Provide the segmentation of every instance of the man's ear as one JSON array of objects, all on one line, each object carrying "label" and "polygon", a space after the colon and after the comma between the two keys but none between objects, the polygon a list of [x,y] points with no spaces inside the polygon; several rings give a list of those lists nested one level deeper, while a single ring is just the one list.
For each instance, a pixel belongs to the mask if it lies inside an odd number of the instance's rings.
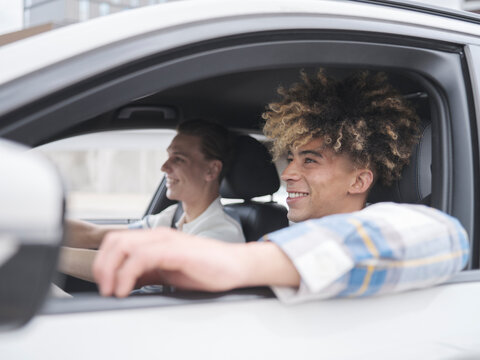
[{"label": "man's ear", "polygon": [[352,194],[360,194],[367,193],[371,186],[373,182],[374,177],[372,171],[368,169],[359,169],[355,171],[355,177],[352,182],[350,186],[349,193]]},{"label": "man's ear", "polygon": [[211,181],[216,180],[219,176],[222,169],[222,162],[219,160],[211,160],[209,163],[206,173],[206,179],[207,181]]}]

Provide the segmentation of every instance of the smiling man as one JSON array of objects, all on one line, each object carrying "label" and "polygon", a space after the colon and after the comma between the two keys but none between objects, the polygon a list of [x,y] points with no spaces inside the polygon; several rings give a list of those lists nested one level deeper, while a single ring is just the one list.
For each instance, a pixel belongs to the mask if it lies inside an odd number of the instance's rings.
[{"label": "smiling man", "polygon": [[[287,202],[289,210],[288,216],[291,221],[296,222],[317,218],[332,214],[351,212],[364,208],[365,202],[365,196],[373,180],[373,172],[368,169],[357,170],[347,156],[338,154],[325,147],[321,139],[315,139],[298,148],[289,150],[287,158],[288,166],[283,173],[281,179],[285,181],[288,195]],[[353,175],[354,181],[350,187],[350,183]]]},{"label": "smiling man", "polygon": [[[167,149],[168,158],[161,168],[166,175],[167,199],[176,200],[182,204],[183,213],[178,221],[174,221],[174,216],[177,210],[178,205],[173,205],[156,215],[149,215],[140,221],[129,225],[130,229],[147,229],[159,227],[173,227],[185,233],[230,242],[245,242],[244,236],[240,224],[224,212],[220,199],[219,187],[228,165],[230,152],[229,133],[225,128],[215,123],[199,120],[192,120],[180,124],[177,129],[177,134]],[[89,281],[93,281],[91,269],[96,250],[91,250],[99,247],[104,237],[108,232],[123,229],[118,227],[108,226],[101,226],[78,220],[68,220],[68,226],[67,247],[62,248],[59,264],[59,271]]]},{"label": "smiling man", "polygon": [[287,184],[288,218],[297,224],[265,236],[263,241],[245,244],[226,244],[207,239],[199,239],[164,228],[148,232],[112,233],[106,236],[94,265],[94,274],[103,295],[126,296],[136,286],[147,284],[169,284],[184,288],[208,290],[224,290],[246,286],[270,285],[281,300],[293,301],[340,296],[362,296],[401,291],[428,286],[444,281],[464,267],[468,258],[468,241],[464,230],[457,220],[437,210],[421,205],[381,203],[366,207],[367,194],[376,180],[387,185],[399,177],[403,166],[408,163],[413,148],[418,139],[418,118],[413,110],[390,84],[384,74],[356,73],[342,81],[330,78],[321,71],[311,77],[302,72],[302,82],[293,85],[288,89],[279,89],[282,100],[271,104],[263,116],[265,120],[264,134],[273,140],[272,151],[275,157],[287,154],[288,164],[281,177]]},{"label": "smiling man", "polygon": [[199,120],[192,120],[180,124],[177,129],[177,134],[167,149],[168,157],[161,169],[166,175],[167,198],[181,202],[183,213],[179,220],[172,224],[178,205],[174,205],[155,215],[148,216],[140,222],[134,224],[129,228],[153,228],[162,226],[167,227],[172,226],[183,232],[204,237],[209,237],[228,242],[245,242],[240,224],[224,212],[220,199],[219,188],[227,168],[230,155],[229,132],[223,127],[215,123]]},{"label": "smiling man", "polygon": [[390,84],[383,73],[371,74],[367,72],[357,73],[341,81],[328,77],[321,71],[313,77],[302,72],[302,82],[294,84],[288,89],[280,88],[281,101],[269,105],[269,109],[262,115],[266,120],[264,131],[267,137],[273,139],[273,153],[276,158],[286,153],[289,165],[281,177],[287,183],[289,219],[296,222],[332,214],[345,213],[364,209],[369,189],[375,180],[387,185],[399,177],[404,165],[408,163],[412,151],[419,138],[419,119],[414,110]]}]

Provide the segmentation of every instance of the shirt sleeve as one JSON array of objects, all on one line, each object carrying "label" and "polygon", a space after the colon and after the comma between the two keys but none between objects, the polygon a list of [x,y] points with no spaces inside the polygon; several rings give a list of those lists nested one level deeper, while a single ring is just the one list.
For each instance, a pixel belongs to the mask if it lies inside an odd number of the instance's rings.
[{"label": "shirt sleeve", "polygon": [[267,235],[266,238],[279,246],[291,260],[301,276],[300,288],[272,287],[278,298],[286,302],[298,302],[314,299],[337,297],[358,297],[391,293],[430,286],[443,282],[464,268],[468,260],[469,252],[469,244],[466,232],[458,220],[438,210],[421,205],[379,203],[368,207],[364,210],[348,214],[340,214],[303,222]]},{"label": "shirt sleeve", "polygon": [[175,212],[178,205],[173,205],[168,207],[158,214],[145,216],[142,220],[131,223],[128,227],[130,229],[145,229],[154,228],[162,226],[167,227],[171,227],[171,223]]}]

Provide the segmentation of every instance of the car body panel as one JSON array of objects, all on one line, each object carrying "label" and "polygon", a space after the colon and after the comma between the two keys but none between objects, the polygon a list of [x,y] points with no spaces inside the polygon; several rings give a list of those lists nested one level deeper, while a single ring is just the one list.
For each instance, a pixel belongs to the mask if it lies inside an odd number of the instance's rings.
[{"label": "car body panel", "polygon": [[[11,68],[9,72],[1,74],[0,82],[4,82],[56,62],[120,41],[150,32],[204,22],[219,22],[234,16],[239,19],[243,17],[265,15],[282,15],[282,14],[307,16],[311,14],[324,15],[326,23],[322,27],[345,29],[341,20],[345,16],[354,19],[384,21],[387,27],[397,24],[405,24],[425,27],[429,30],[434,29],[445,30],[467,35],[480,34],[476,25],[449,19],[439,22],[437,17],[412,11],[409,17],[399,16],[402,10],[380,6],[375,7],[375,16],[372,18],[372,6],[363,4],[338,1],[296,1],[294,5],[288,1],[253,1],[249,0],[240,2],[213,0],[215,1],[185,1],[145,7],[92,20],[86,23],[81,23],[50,32],[45,33],[5,46],[1,51],[2,55],[0,65],[9,64]],[[51,48],[45,48],[37,54],[36,62],[12,63],[10,56],[30,56],[32,49],[39,43],[43,46],[50,44]],[[225,29],[223,34],[216,34],[216,37],[232,35],[236,32],[233,28]],[[103,31],[109,27],[117,28],[117,31]],[[268,24],[265,24],[263,29],[253,29],[259,31],[268,30]],[[307,21],[305,25],[309,27],[313,25]],[[287,22],[284,28],[292,28]],[[370,31],[367,23],[365,31]],[[204,39],[209,35],[203,33]]]},{"label": "car body panel", "polygon": [[465,52],[466,60],[469,66],[470,77],[472,84],[473,100],[473,104],[475,108],[476,117],[477,121],[477,135],[480,139],[480,69],[478,65],[478,60],[480,57],[480,46],[474,45],[469,45],[465,47]]},{"label": "car body panel", "polygon": [[[41,68],[43,73],[52,65],[75,59],[80,63],[86,53],[90,58],[97,51],[119,48],[117,52],[110,53],[108,59],[102,58],[101,65],[94,67],[77,66],[77,71],[56,75],[55,81],[46,82],[42,94],[50,93],[60,88],[142,57],[215,38],[227,37],[244,33],[246,28],[251,32],[261,32],[274,30],[309,29],[321,29],[370,32],[392,34],[398,36],[417,37],[422,33],[422,38],[463,44],[480,43],[476,35],[480,35],[479,27],[474,24],[446,18],[421,13],[409,12],[407,17],[404,10],[374,5],[374,14],[370,4],[330,1],[299,1],[294,4],[288,1],[248,1],[240,2],[209,0],[200,2],[184,1],[142,8],[97,19],[48,32],[0,48],[0,67],[10,69],[0,74],[0,99],[5,98],[1,93],[1,85],[35,72]],[[158,36],[160,33],[163,40],[126,50],[121,46],[140,37]],[[21,103],[19,94],[12,94],[14,102],[2,103],[0,113],[14,109],[15,102]],[[17,62],[17,58],[27,58],[35,56],[35,61]]]},{"label": "car body panel", "polygon": [[[357,299],[335,299],[289,306],[272,299],[234,299],[227,301],[139,309],[128,311],[86,312],[70,314],[37,316],[24,330],[0,335],[0,352],[5,359],[33,359],[40,351],[44,358],[52,359],[119,358],[140,358],[152,356],[163,358],[256,359],[276,358],[335,359],[369,358],[374,359],[474,359],[480,356],[480,323],[471,324],[480,318],[480,308],[475,305],[480,297],[480,282],[466,282],[446,285],[394,295]],[[465,313],[464,308],[475,309],[473,313]]]}]

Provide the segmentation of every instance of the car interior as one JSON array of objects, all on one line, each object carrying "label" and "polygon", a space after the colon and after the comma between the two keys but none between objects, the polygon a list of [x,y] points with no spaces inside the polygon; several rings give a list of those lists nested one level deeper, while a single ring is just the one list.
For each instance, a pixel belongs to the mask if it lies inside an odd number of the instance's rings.
[{"label": "car interior", "polygon": [[[261,134],[262,120],[261,115],[268,103],[276,99],[276,89],[280,86],[288,86],[298,81],[301,68],[290,68],[259,70],[217,76],[171,88],[136,99],[120,107],[86,120],[56,136],[62,138],[80,134],[116,129],[159,128],[174,128],[178,123],[188,119],[201,118],[219,122],[237,133],[233,164],[221,185],[221,194],[223,198],[242,199],[239,203],[225,205],[225,211],[241,223],[247,241],[256,241],[265,234],[289,225],[285,207],[272,201],[266,202],[252,201],[255,197],[274,194],[279,188],[279,175],[267,149],[268,145],[257,140],[250,135]],[[387,71],[389,79],[416,108],[422,122],[423,131],[420,143],[416,147],[410,163],[403,171],[403,177],[389,188],[376,184],[370,192],[368,202],[388,201],[430,204],[432,187],[432,128],[430,116],[431,106],[428,93],[419,80],[407,72]],[[157,213],[173,203],[166,196],[165,182],[163,180],[153,197],[144,215]],[[91,290],[95,287],[85,285],[83,281],[67,278],[66,290],[70,292]],[[329,67],[328,73],[341,78],[358,69]],[[308,67],[303,69],[310,73],[316,72],[316,68]],[[181,216],[181,207],[175,217]]]}]

